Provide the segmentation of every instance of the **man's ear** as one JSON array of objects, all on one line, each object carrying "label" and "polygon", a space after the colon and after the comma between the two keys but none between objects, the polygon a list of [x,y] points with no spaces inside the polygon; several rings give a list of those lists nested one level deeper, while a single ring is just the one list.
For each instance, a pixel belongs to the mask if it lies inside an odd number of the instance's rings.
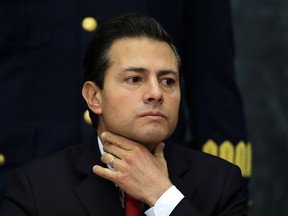
[{"label": "man's ear", "polygon": [[91,111],[92,111],[96,114],[102,114],[102,110],[101,95],[101,90],[95,83],[91,81],[88,81],[84,83],[82,90],[82,94],[87,104]]}]

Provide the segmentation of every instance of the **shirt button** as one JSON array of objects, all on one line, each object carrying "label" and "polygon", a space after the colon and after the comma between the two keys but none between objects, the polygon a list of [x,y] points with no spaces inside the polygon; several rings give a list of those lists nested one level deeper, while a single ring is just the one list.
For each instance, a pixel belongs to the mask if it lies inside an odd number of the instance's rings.
[{"label": "shirt button", "polygon": [[87,17],[83,19],[82,24],[83,29],[89,32],[93,32],[97,27],[97,20],[95,18],[91,17]]},{"label": "shirt button", "polygon": [[3,166],[5,163],[5,156],[4,155],[0,153],[0,166]]}]

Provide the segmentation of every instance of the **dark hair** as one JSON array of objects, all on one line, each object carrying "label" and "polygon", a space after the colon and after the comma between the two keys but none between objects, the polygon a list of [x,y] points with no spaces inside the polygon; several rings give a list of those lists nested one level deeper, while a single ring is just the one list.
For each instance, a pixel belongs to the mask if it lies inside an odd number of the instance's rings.
[{"label": "dark hair", "polygon": [[[177,59],[178,65],[178,69],[180,70],[181,61],[178,53],[171,37],[155,19],[151,17],[145,15],[137,14],[126,14],[124,15],[116,16],[106,21],[100,25],[95,31],[86,49],[83,61],[83,74],[84,82],[88,81],[92,81],[101,89],[103,89],[104,85],[105,72],[110,65],[111,61],[109,54],[110,47],[115,40],[123,38],[148,38],[159,41],[166,42],[170,46],[174,53]],[[97,120],[97,115],[89,110],[90,117],[94,126],[96,126]]]}]

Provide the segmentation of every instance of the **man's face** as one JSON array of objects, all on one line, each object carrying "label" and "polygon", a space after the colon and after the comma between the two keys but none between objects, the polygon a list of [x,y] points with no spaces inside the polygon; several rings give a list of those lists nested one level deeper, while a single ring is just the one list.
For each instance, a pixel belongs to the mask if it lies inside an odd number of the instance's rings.
[{"label": "man's face", "polygon": [[108,131],[131,139],[139,142],[151,149],[158,143],[169,137],[174,130],[177,124],[180,99],[179,75],[176,57],[169,45],[166,43],[144,38],[126,38],[117,40],[112,45],[109,52],[112,63],[105,73],[104,88],[100,90],[98,95],[101,106],[101,112],[99,112],[99,125],[98,132]]}]

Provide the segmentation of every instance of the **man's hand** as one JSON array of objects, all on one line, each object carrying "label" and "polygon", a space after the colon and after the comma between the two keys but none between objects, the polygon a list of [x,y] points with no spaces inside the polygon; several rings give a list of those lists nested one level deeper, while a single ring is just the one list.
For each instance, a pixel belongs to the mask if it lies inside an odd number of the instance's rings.
[{"label": "man's hand", "polygon": [[123,190],[134,198],[142,201],[150,206],[153,206],[159,198],[166,190],[172,186],[172,184],[168,176],[168,171],[166,161],[164,157],[163,150],[165,145],[163,142],[156,145],[152,153],[147,148],[141,144],[120,136],[105,131],[101,136],[101,138],[105,152],[101,158],[103,162],[109,165],[112,158],[116,157],[113,161],[113,166],[117,171],[112,171],[106,168],[96,165],[93,168],[93,172],[98,175],[115,183]]}]

